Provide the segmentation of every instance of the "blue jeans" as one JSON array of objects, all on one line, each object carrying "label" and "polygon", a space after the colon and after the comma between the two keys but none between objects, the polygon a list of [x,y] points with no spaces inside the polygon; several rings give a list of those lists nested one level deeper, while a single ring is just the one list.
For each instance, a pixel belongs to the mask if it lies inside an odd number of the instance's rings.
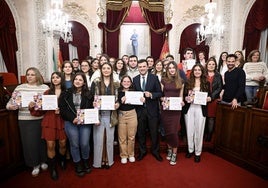
[{"label": "blue jeans", "polygon": [[[65,131],[68,138],[69,139],[70,147],[71,154],[74,162],[78,162],[82,159],[88,159],[89,157],[90,148],[90,144],[89,144],[92,126],[93,125],[75,125],[72,123],[68,121],[65,121]],[[81,155],[80,153],[81,150]]]},{"label": "blue jeans", "polygon": [[246,86],[245,89],[247,100],[247,101],[252,102],[254,97],[256,96],[257,91],[259,87],[260,86]]}]

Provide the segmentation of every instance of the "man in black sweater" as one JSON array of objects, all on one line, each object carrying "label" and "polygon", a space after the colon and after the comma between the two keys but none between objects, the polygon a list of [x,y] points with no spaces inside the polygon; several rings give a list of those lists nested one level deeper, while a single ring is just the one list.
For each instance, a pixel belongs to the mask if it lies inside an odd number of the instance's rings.
[{"label": "man in black sweater", "polygon": [[225,84],[223,87],[224,91],[222,101],[224,103],[230,104],[232,107],[232,109],[237,108],[237,106],[240,106],[244,96],[245,88],[246,76],[244,71],[242,70],[244,69],[237,68],[236,69],[235,64],[237,57],[235,54],[229,54],[227,57],[227,65],[228,71],[225,72],[224,76],[224,80]]}]

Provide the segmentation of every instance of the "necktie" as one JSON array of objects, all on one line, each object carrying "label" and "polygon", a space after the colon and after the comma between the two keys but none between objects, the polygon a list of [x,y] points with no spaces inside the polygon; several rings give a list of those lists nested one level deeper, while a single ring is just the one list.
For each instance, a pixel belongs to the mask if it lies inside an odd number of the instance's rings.
[{"label": "necktie", "polygon": [[146,86],[145,80],[145,76],[141,77],[143,78],[142,85],[142,90],[145,91],[145,84]]}]

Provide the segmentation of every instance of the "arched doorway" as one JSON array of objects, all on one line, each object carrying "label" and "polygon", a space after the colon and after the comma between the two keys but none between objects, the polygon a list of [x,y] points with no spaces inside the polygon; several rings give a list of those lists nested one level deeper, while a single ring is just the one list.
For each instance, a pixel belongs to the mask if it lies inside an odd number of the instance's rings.
[{"label": "arched doorway", "polygon": [[200,27],[200,25],[199,23],[195,23],[188,26],[184,29],[181,35],[180,41],[180,45],[179,52],[181,54],[181,58],[180,61],[184,59],[183,54],[184,49],[188,48],[189,47],[193,49],[196,55],[197,55],[197,53],[201,51],[205,52],[205,59],[207,60],[209,56],[209,46],[207,45],[205,45],[205,41],[204,41],[198,45],[196,43],[196,29]]},{"label": "arched doorway", "polygon": [[[68,43],[64,43],[63,39],[60,39],[60,52],[61,50],[63,60],[72,60],[73,58],[79,58],[77,59],[82,60],[84,59],[91,54],[89,54],[90,47],[89,34],[85,26],[78,22],[74,21],[70,21],[70,22],[72,25],[72,29],[73,41],[71,41]],[[71,51],[75,51],[75,49],[77,49],[77,53],[76,51],[77,57],[75,55],[71,55],[76,53],[74,52],[69,52]]]}]

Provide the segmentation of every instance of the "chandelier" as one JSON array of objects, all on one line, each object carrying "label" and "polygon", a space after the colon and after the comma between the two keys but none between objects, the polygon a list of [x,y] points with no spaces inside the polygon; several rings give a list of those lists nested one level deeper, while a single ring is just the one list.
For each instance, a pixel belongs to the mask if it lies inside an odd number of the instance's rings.
[{"label": "chandelier", "polygon": [[67,15],[62,11],[63,5],[63,0],[51,0],[50,9],[47,14],[45,19],[42,20],[43,29],[43,33],[47,34],[48,36],[52,36],[59,39],[60,37],[65,41],[63,42],[67,43],[73,39],[72,37],[72,33],[71,29],[72,25],[69,23],[68,22],[68,15]]},{"label": "chandelier", "polygon": [[205,5],[205,6],[206,17],[201,17],[201,24],[199,28],[197,28],[196,33],[197,31],[196,44],[199,45],[200,45],[204,40],[206,45],[210,45],[211,42],[213,38],[215,38],[219,40],[222,38],[223,38],[223,33],[224,27],[221,23],[221,19],[219,15],[215,20],[215,16],[214,12],[216,12],[217,7],[217,3],[211,1]]}]

